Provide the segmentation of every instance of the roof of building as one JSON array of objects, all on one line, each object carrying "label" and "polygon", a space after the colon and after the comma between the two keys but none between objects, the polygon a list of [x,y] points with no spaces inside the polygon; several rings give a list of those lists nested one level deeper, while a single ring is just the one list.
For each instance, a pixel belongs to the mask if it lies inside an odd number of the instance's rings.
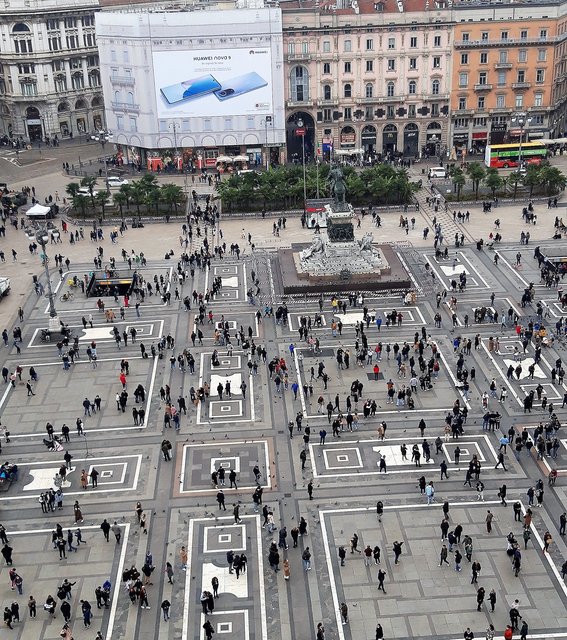
[{"label": "roof of building", "polygon": [[469,9],[493,7],[500,8],[504,5],[511,5],[526,4],[532,7],[542,5],[560,5],[563,0],[432,0],[280,0],[279,5],[283,11],[304,10],[314,10],[319,9],[321,13],[332,13],[338,15],[376,14],[380,13],[406,13],[459,9]]}]

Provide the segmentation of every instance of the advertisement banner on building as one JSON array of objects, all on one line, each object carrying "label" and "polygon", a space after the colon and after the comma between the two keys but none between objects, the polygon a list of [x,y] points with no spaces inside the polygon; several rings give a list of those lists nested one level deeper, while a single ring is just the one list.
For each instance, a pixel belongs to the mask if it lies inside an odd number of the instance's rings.
[{"label": "advertisement banner on building", "polygon": [[153,65],[158,118],[177,118],[242,115],[266,115],[273,112],[272,93],[271,53],[270,47],[252,47],[214,50],[157,51],[153,53]]}]

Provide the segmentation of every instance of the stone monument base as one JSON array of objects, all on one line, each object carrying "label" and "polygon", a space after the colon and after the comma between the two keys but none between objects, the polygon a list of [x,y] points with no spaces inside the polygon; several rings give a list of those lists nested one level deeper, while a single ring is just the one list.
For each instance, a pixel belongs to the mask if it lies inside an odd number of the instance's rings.
[{"label": "stone monument base", "polygon": [[[295,294],[337,292],[351,292],[355,290],[372,291],[407,290],[412,289],[413,285],[409,276],[396,254],[389,245],[372,245],[381,258],[381,267],[371,270],[363,263],[358,264],[359,258],[353,253],[351,260],[347,262],[348,267],[344,269],[345,262],[341,260],[341,265],[334,268],[332,258],[315,271],[305,271],[299,254],[301,250],[307,248],[309,244],[294,244],[291,249],[278,249],[279,266],[285,294]],[[338,245],[343,243],[334,243]],[[339,246],[335,247],[340,250]]]}]

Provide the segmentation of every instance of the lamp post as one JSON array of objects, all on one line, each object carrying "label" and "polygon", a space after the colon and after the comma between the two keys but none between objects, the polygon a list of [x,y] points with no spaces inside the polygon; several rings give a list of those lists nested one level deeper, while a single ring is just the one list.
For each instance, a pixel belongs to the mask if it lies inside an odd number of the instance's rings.
[{"label": "lamp post", "polygon": [[103,157],[105,176],[105,186],[107,193],[109,193],[108,178],[108,170],[106,158],[104,150],[106,143],[112,140],[113,136],[112,132],[104,129],[101,129],[91,136],[91,140],[95,141],[100,143],[102,148],[103,153]]},{"label": "lamp post", "polygon": [[297,121],[296,135],[300,136],[302,141],[302,155],[303,177],[303,182],[304,204],[304,214],[306,211],[306,175],[305,152],[305,130],[303,121],[300,117]]},{"label": "lamp post", "polygon": [[179,153],[178,155],[177,138],[177,131],[180,123],[174,122],[169,123],[168,127],[173,131],[174,141],[174,163],[176,171],[178,170],[178,159]]},{"label": "lamp post", "polygon": [[437,145],[438,139],[436,134],[433,134],[430,139],[430,144],[434,145],[433,146],[434,151],[434,155],[438,155],[437,152]]},{"label": "lamp post", "polygon": [[48,232],[46,227],[41,227],[36,233],[36,239],[42,248],[44,272],[47,280],[47,284],[49,305],[49,313],[50,317],[49,322],[49,331],[56,332],[59,328],[59,322],[55,305],[48,264],[49,260],[46,252],[46,248],[49,237]]},{"label": "lamp post", "polygon": [[269,170],[270,162],[270,157],[268,143],[268,124],[272,125],[273,119],[271,115],[267,115],[261,122],[263,122],[265,129],[265,150],[266,166],[266,170]]},{"label": "lamp post", "polygon": [[518,165],[521,169],[522,165],[522,151],[523,135],[525,126],[531,122],[532,118],[527,117],[525,113],[519,113],[511,118],[511,122],[517,124],[520,129],[520,133],[518,153]]}]

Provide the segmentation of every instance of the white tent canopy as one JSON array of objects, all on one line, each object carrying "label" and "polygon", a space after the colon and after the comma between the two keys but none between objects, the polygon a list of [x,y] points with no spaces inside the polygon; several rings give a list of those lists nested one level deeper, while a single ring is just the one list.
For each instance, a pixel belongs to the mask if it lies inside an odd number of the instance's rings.
[{"label": "white tent canopy", "polygon": [[248,162],[249,160],[248,156],[240,155],[236,156],[232,159],[235,162]]},{"label": "white tent canopy", "polygon": [[231,163],[233,162],[233,158],[226,156],[221,155],[216,158],[216,163]]},{"label": "white tent canopy", "polygon": [[27,211],[25,215],[32,217],[45,217],[50,211],[50,207],[44,206],[38,203],[37,203]]},{"label": "white tent canopy", "polygon": [[343,156],[356,155],[363,154],[365,150],[361,149],[340,149],[335,151],[335,155]]}]

